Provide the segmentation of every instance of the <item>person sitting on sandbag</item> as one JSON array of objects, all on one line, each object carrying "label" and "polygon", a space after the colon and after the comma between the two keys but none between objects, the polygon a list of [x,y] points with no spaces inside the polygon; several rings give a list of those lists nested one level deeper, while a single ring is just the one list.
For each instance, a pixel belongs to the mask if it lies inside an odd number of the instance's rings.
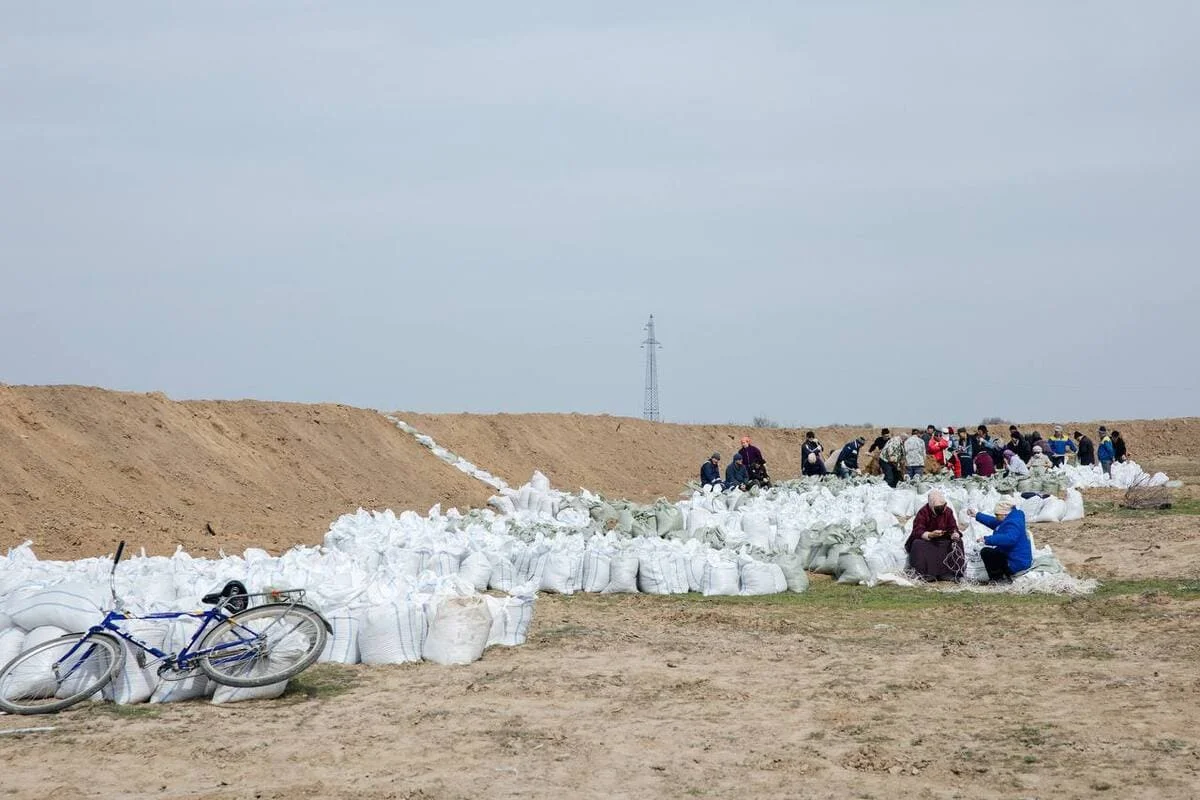
[{"label": "person sitting on sandbag", "polygon": [[739,488],[744,491],[748,490],[750,479],[748,471],[742,461],[742,457],[740,453],[735,453],[731,462],[726,469],[724,485],[726,489]]},{"label": "person sitting on sandbag", "polygon": [[913,522],[912,532],[905,543],[910,567],[924,579],[930,581],[956,581],[961,578],[965,564],[961,534],[953,511],[949,506],[943,492],[934,490],[929,493],[927,503],[918,510]]},{"label": "person sitting on sandbag", "polygon": [[1026,520],[1024,512],[1014,506],[1011,501],[1003,500],[996,504],[994,517],[968,509],[967,514],[995,532],[980,539],[981,548],[979,552],[991,582],[1007,582],[1030,568],[1033,562],[1032,547],[1026,528]]},{"label": "person sitting on sandbag", "polygon": [[806,476],[819,476],[828,474],[823,457],[823,446],[812,431],[808,431],[805,435],[805,439],[801,446],[802,474]]},{"label": "person sitting on sandbag", "polygon": [[738,452],[741,457],[749,475],[749,484],[753,486],[770,487],[771,483],[767,473],[765,459],[758,447],[752,444],[750,437],[742,437],[741,442],[742,447]]},{"label": "person sitting on sandbag", "polygon": [[1049,457],[1043,452],[1043,448],[1039,445],[1033,446],[1033,454],[1028,464],[1029,468],[1034,475],[1042,475],[1054,467]]},{"label": "person sitting on sandbag", "polygon": [[703,488],[712,487],[719,491],[723,489],[720,472],[719,463],[720,457],[719,453],[714,452],[707,461],[702,464],[700,471],[700,482]]},{"label": "person sitting on sandbag", "polygon": [[859,452],[866,439],[859,437],[843,446],[835,462],[835,472],[839,477],[846,478],[853,474],[858,472],[858,462]]}]

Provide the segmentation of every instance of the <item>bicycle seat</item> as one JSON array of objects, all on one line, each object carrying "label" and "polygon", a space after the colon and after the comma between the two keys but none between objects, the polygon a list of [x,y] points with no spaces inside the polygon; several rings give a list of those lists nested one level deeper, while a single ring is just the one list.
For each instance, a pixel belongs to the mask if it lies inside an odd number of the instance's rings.
[{"label": "bicycle seat", "polygon": [[218,605],[223,603],[225,608],[234,613],[242,612],[249,606],[248,590],[242,582],[235,580],[231,580],[219,591],[202,596],[202,603],[213,605]]}]

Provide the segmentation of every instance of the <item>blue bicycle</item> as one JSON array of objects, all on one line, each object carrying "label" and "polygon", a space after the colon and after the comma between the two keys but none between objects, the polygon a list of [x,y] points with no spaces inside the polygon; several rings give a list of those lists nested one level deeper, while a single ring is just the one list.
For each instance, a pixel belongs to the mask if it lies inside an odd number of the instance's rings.
[{"label": "blue bicycle", "polygon": [[[55,713],[97,694],[119,673],[125,663],[126,649],[119,640],[123,640],[143,653],[161,662],[158,672],[164,679],[177,680],[197,675],[197,669],[213,681],[236,687],[254,687],[280,682],[298,674],[318,660],[332,628],[318,611],[301,603],[303,590],[280,590],[250,594],[242,583],[231,580],[221,591],[202,597],[202,601],[213,607],[202,611],[156,613],[137,616],[113,610],[87,631],[59,637],[22,652],[0,670],[0,709],[15,714]],[[174,620],[182,618],[199,619],[199,626],[188,643],[180,651],[169,654],[125,631],[119,623],[129,620]],[[113,574],[125,546],[121,541],[114,558]],[[114,606],[119,607],[113,591]]]}]

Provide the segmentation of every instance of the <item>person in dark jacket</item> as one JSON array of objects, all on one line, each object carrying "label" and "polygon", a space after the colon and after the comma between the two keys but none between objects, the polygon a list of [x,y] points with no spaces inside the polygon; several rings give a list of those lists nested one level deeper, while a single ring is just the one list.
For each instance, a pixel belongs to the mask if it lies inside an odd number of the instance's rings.
[{"label": "person in dark jacket", "polygon": [[987,527],[992,529],[994,533],[981,539],[980,554],[991,581],[1006,581],[1030,568],[1032,564],[1032,548],[1026,528],[1025,514],[1009,501],[1002,501],[996,504],[995,517],[969,510],[968,514]]},{"label": "person in dark jacket", "polygon": [[748,471],[742,462],[742,457],[740,453],[735,453],[731,462],[726,469],[724,485],[726,489],[740,488],[744,491],[748,489],[750,479]]},{"label": "person in dark jacket", "polygon": [[702,464],[700,471],[700,482],[703,487],[713,486],[718,489],[722,489],[720,469],[719,465],[720,457],[719,453],[714,452],[707,461]]},{"label": "person in dark jacket", "polygon": [[1074,431],[1073,436],[1076,443],[1078,464],[1081,466],[1089,466],[1094,464],[1096,459],[1095,446],[1091,438],[1078,431]]},{"label": "person in dark jacket", "polygon": [[857,472],[859,451],[865,443],[865,438],[859,437],[843,446],[835,462],[835,474],[846,479],[852,472]]},{"label": "person in dark jacket", "polygon": [[1011,436],[1006,448],[1016,454],[1023,462],[1027,462],[1032,456],[1032,445],[1028,442],[1027,438],[1021,435],[1019,431],[1011,435]]},{"label": "person in dark jacket", "polygon": [[743,437],[740,441],[741,448],[738,452],[742,457],[743,463],[749,472],[757,465],[763,465],[765,468],[765,460],[759,448],[752,444],[750,437]]},{"label": "person in dark jacket", "polygon": [[912,532],[905,543],[905,548],[909,555],[909,566],[927,581],[958,580],[965,565],[961,537],[953,511],[948,505],[945,495],[939,490],[934,490],[929,493],[927,504],[918,509],[913,521]]},{"label": "person in dark jacket", "polygon": [[1126,444],[1119,431],[1113,430],[1111,434],[1111,439],[1113,447],[1113,451],[1114,461],[1118,463],[1124,463],[1127,459],[1127,449]]},{"label": "person in dark jacket", "polygon": [[883,428],[880,435],[876,437],[872,444],[868,450],[869,454],[881,451],[890,439],[891,437],[889,428]]},{"label": "person in dark jacket", "polygon": [[806,476],[818,476],[828,474],[823,457],[823,446],[812,431],[808,431],[801,448],[802,474]]}]

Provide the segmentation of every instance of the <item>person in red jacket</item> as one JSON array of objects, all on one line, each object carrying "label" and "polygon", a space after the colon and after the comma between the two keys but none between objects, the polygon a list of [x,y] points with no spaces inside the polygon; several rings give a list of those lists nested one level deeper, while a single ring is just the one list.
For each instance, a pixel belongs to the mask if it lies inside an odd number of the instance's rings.
[{"label": "person in red jacket", "polygon": [[945,451],[949,446],[949,442],[947,438],[948,431],[944,428],[942,433],[935,432],[927,444],[927,453],[932,456],[939,466],[946,467],[946,458]]}]

